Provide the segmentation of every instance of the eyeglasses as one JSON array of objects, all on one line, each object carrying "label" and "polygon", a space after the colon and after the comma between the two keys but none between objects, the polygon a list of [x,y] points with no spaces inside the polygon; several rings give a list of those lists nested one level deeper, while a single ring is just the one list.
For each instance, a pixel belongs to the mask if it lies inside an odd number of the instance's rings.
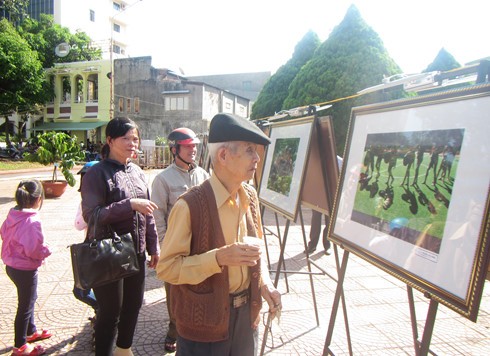
[{"label": "eyeglasses", "polygon": [[[274,336],[272,332],[272,319],[268,324],[269,315],[269,311],[264,311],[262,317],[262,321],[265,328],[270,336],[271,345],[268,344],[266,340],[266,346],[270,349],[274,349],[275,347],[274,340]],[[279,337],[282,344],[284,344],[284,341],[283,341],[281,336]]]}]

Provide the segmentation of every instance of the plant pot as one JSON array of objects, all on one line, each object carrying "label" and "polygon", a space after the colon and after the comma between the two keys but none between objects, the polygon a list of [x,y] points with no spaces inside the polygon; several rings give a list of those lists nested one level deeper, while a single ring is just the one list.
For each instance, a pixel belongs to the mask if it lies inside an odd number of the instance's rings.
[{"label": "plant pot", "polygon": [[66,181],[60,180],[62,181],[43,181],[41,182],[43,186],[46,199],[47,198],[56,198],[61,196],[66,190],[68,184],[67,181]]}]

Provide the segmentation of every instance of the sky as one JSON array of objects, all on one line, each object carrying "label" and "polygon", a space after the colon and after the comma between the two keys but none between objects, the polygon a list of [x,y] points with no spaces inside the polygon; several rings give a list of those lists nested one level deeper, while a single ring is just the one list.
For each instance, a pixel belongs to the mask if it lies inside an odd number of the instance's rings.
[{"label": "sky", "polygon": [[152,56],[152,67],[169,69],[188,76],[237,73],[262,72],[268,71],[273,74],[292,57],[296,45],[310,29],[314,31],[323,43],[331,32],[343,19],[350,5],[355,4],[365,22],[377,32],[389,54],[406,74],[420,73],[433,61],[441,48],[445,48],[462,65],[471,61],[490,56],[488,19],[490,1],[484,0],[310,0],[293,1],[287,0],[128,0],[129,5],[125,11],[134,23],[128,30],[128,35],[136,44],[128,50],[132,56]]}]

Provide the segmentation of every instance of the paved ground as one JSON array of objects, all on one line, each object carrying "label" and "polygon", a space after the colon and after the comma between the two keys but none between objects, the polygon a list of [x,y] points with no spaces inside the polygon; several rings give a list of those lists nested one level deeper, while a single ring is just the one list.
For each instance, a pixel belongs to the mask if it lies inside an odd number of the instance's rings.
[{"label": "paved ground", "polygon": [[[80,199],[77,187],[68,189],[61,198],[45,200],[41,212],[47,240],[54,252],[41,269],[36,308],[36,322],[39,328],[48,328],[54,332],[53,338],[41,342],[51,355],[91,355],[91,329],[88,319],[92,314],[91,310],[72,296],[73,281],[68,246],[83,239],[82,233],[73,229],[73,221]],[[335,255],[327,256],[318,250],[310,257],[319,268],[312,266],[313,275],[307,274],[308,269],[305,257],[301,225],[292,224],[288,233],[285,257],[287,280],[282,273],[278,286],[283,295],[284,308],[279,324],[274,321],[265,345],[264,353],[268,355],[322,355],[336,286]],[[353,355],[415,355],[405,284],[351,254],[348,264],[344,291]],[[477,323],[471,322],[445,307],[439,306],[430,350],[438,355],[490,355],[490,290],[486,284]],[[141,311],[133,347],[135,355],[164,355],[163,344],[168,320],[162,283],[156,279],[153,271],[149,270],[144,305]],[[17,302],[15,288],[5,273],[3,264],[0,271],[0,355],[10,355],[13,342],[13,324]],[[30,176],[41,178],[49,176],[48,170],[7,174],[0,173],[0,220],[3,221],[9,209],[14,205],[13,192],[20,178]],[[349,355],[343,314],[339,311],[330,350],[335,355]],[[422,334],[429,302],[418,292],[414,291],[419,334]],[[275,271],[279,254],[278,239],[274,236],[268,235],[268,244],[272,270]],[[270,230],[276,231],[274,215],[266,211],[265,224]],[[147,174],[150,182],[159,171],[148,169]],[[309,211],[304,209],[304,222],[308,223],[310,218]],[[318,326],[313,303],[315,295],[318,314]],[[265,326],[261,325],[260,334],[262,340]],[[279,219],[282,235],[284,221]],[[310,276],[313,282],[314,294],[310,283]],[[306,234],[310,228],[305,225]]]}]

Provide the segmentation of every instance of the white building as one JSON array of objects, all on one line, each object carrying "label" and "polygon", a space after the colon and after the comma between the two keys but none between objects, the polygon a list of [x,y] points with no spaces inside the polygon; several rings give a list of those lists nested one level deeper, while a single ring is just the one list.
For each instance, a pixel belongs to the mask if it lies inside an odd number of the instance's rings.
[{"label": "white building", "polygon": [[[38,20],[41,13],[53,15],[55,23],[59,24],[70,29],[70,32],[83,31],[93,40],[93,45],[102,49],[103,59],[108,59],[125,58],[129,56],[128,49],[130,45],[128,33],[131,21],[130,11],[125,11],[142,0],[132,0],[131,2],[123,0],[85,0],[81,1],[69,0],[31,0],[28,7],[28,12],[31,17]],[[112,42],[112,55],[110,50]]]}]

